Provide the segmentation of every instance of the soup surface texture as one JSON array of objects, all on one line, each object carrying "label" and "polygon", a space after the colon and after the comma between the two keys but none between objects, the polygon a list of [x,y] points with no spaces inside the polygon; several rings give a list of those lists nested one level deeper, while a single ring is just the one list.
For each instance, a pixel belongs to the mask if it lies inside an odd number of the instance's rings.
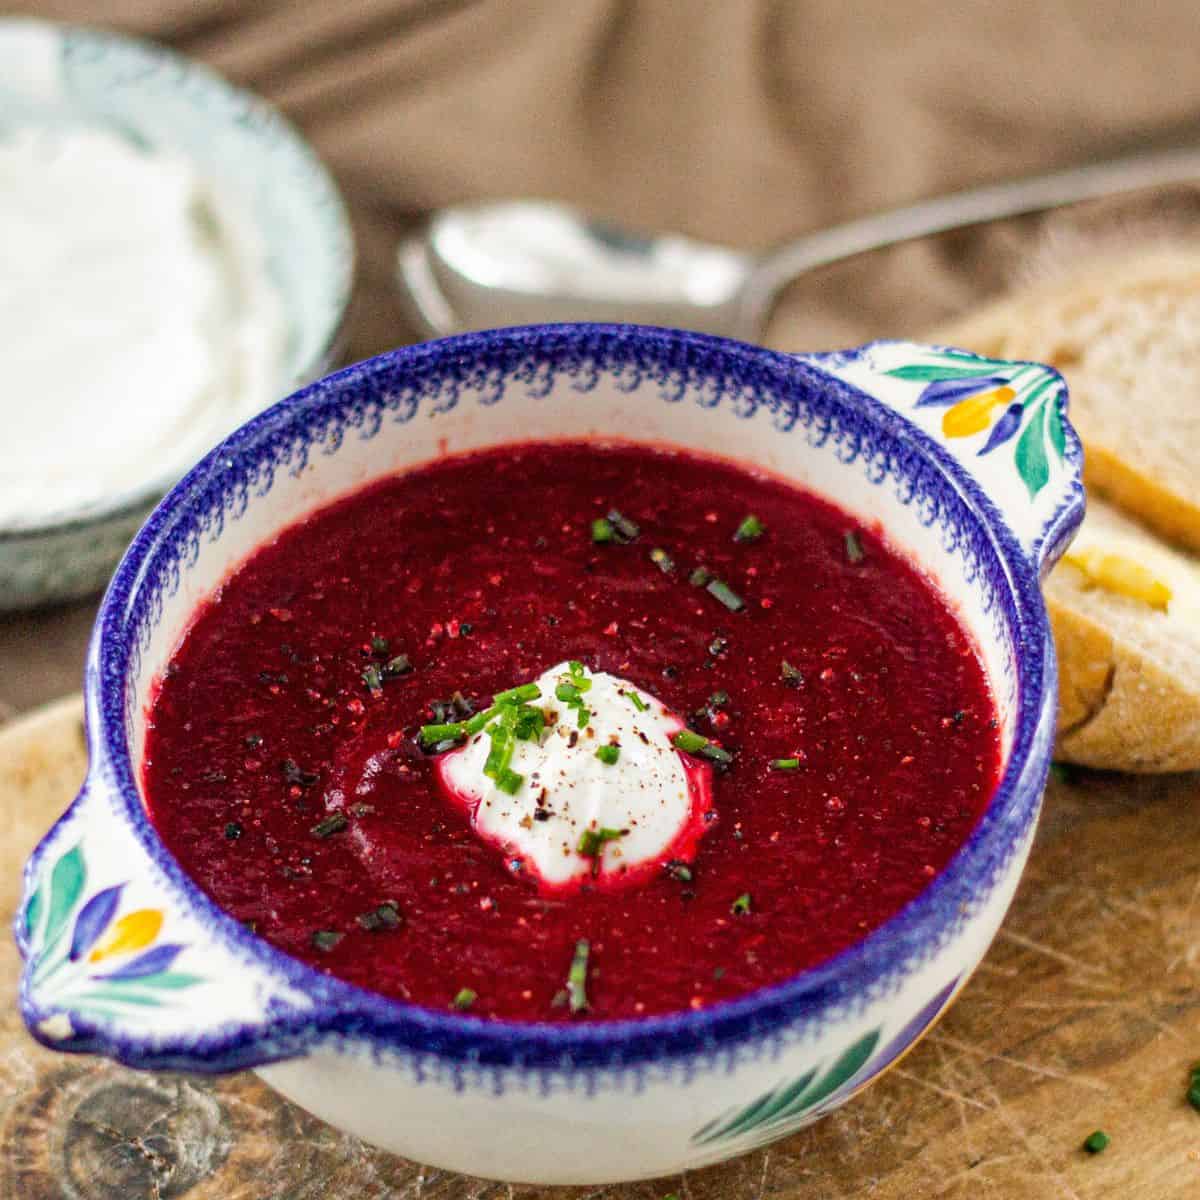
[{"label": "soup surface texture", "polygon": [[[198,611],[151,699],[143,785],[150,816],[170,850],[212,899],[280,949],[351,983],[425,1006],[528,1021],[628,1018],[701,1007],[777,982],[852,945],[914,898],[961,847],[989,801],[1001,766],[995,707],[974,644],[931,584],[881,538],[820,498],[734,465],[665,449],[606,443],[533,443],[440,460],[329,505],[257,550]],[[474,827],[473,801],[449,793],[448,754],[459,754],[457,777],[492,787],[477,771],[493,732],[421,737],[422,725],[452,725],[488,709],[494,694],[529,682],[562,663],[568,690],[536,700],[548,727],[518,742],[505,792],[491,791],[526,833],[557,829],[566,807],[528,758],[555,737],[597,739],[579,769],[629,786],[603,795],[636,796],[653,746],[629,727],[617,754],[604,750],[602,695],[616,705],[633,690],[668,742],[653,768],[672,788],[680,832],[663,855],[626,874],[620,848],[651,832],[635,822],[562,837],[561,853],[577,870],[565,886],[550,886],[523,849]],[[695,733],[685,753],[669,743],[683,722]]]}]

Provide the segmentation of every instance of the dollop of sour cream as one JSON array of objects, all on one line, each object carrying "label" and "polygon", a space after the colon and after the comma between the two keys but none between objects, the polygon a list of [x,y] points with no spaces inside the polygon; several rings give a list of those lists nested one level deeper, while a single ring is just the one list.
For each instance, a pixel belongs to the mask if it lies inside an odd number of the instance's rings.
[{"label": "dollop of sour cream", "polygon": [[[444,754],[436,764],[440,783],[449,798],[467,810],[477,834],[534,877],[545,891],[572,889],[589,882],[602,886],[623,885],[643,878],[672,861],[691,862],[712,806],[711,766],[678,751],[671,740],[685,725],[654,696],[615,676],[562,662],[535,679],[540,695],[534,702],[549,718],[539,737],[514,742],[509,769],[523,778],[511,795],[484,772],[493,741],[486,729],[470,735],[462,746]],[[577,704],[566,703],[555,694],[563,687],[586,686]]]},{"label": "dollop of sour cream", "polygon": [[262,238],[229,198],[200,178],[192,163],[176,153],[141,148],[106,128],[40,125],[0,131],[0,337],[5,377],[0,394],[0,527],[33,528],[89,509],[180,474],[226,433],[273,399],[282,391],[287,333],[282,300],[266,272]]}]

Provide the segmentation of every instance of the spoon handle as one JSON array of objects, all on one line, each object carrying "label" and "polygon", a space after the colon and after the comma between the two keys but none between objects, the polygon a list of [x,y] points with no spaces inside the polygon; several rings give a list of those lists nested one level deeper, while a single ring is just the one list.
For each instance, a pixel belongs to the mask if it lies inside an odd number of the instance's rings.
[{"label": "spoon handle", "polygon": [[760,336],[776,298],[786,285],[805,272],[900,242],[1142,188],[1193,181],[1200,178],[1200,146],[1140,154],[1021,179],[974,188],[861,218],[801,237],[765,254],[747,280],[742,295],[740,321],[744,337]]}]

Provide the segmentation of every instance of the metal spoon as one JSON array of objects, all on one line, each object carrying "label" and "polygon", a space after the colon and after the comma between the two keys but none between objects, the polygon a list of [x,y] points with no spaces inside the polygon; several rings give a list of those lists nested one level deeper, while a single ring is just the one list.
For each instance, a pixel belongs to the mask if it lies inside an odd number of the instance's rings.
[{"label": "metal spoon", "polygon": [[401,242],[397,258],[397,283],[414,317],[428,336],[507,325],[555,321],[625,321],[699,330],[759,341],[778,295],[795,278],[808,271],[899,242],[1138,189],[1200,179],[1200,147],[1140,154],[964,191],[852,221],[805,236],[761,254],[746,253],[672,234],[641,236],[592,219],[568,206],[533,199],[448,208],[434,214],[423,231]]}]

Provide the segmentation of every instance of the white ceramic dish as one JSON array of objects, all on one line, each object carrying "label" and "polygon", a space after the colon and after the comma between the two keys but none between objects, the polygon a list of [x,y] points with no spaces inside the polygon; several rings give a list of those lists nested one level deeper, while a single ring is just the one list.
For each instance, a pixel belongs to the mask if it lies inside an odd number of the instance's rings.
[{"label": "white ceramic dish", "polygon": [[[225,82],[211,71],[157,46],[114,35],[26,19],[0,19],[0,125],[79,123],[104,127],[147,147],[169,149],[187,158],[253,228],[264,245],[267,273],[282,300],[287,337],[276,397],[329,369],[334,359],[353,274],[353,244],[345,209],[333,180],[292,126],[262,100]],[[100,503],[37,527],[0,528],[0,612],[84,595],[100,589],[132,534],[176,476],[149,467],[146,474]],[[229,431],[213,429],[212,443]]]},{"label": "white ceramic dish", "polygon": [[[90,773],[81,795],[29,862],[16,932],[25,964],[20,1008],[34,1036],[58,1049],[106,1054],[131,1065],[221,1072],[255,1066],[276,1089],[332,1123],[406,1156],[468,1173],[502,1179],[579,1184],[661,1175],[727,1158],[792,1132],[845,1100],[914,1044],[964,984],[994,935],[1015,890],[1037,821],[1054,732],[1057,667],[1038,582],[1082,519],[1081,449],[1064,416],[1065,388],[1052,370],[904,343],[878,343],[853,352],[793,357],[711,337],[635,327],[577,325],[495,331],[404,349],[332,375],[256,418],[200,463],[159,505],[118,568],[100,613],[86,673]],[[802,482],[866,521],[876,521],[936,579],[976,638],[1000,713],[1005,769],[991,805],[965,845],[917,899],[858,944],[787,982],[705,1009],[636,1021],[556,1025],[503,1022],[400,1004],[331,978],[278,952],[219,909],[186,877],[149,825],[138,789],[148,693],[197,605],[246,554],[307,512],[374,479],[452,453],[533,436],[625,435],[733,457]]]}]

